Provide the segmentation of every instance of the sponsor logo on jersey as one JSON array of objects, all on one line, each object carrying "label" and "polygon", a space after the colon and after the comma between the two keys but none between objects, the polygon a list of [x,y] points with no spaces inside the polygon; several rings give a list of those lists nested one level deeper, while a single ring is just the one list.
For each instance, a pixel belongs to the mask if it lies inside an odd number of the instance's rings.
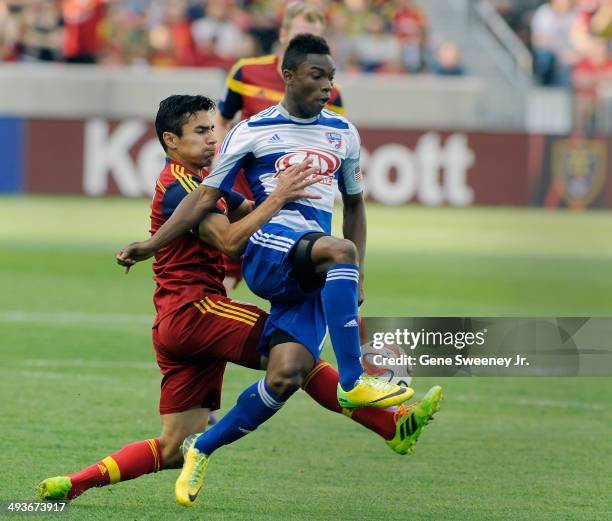
[{"label": "sponsor logo on jersey", "polygon": [[276,133],[269,139],[269,142],[273,143],[277,143],[282,142],[282,140],[280,136]]},{"label": "sponsor logo on jersey", "polygon": [[326,132],[326,136],[330,145],[334,147],[337,150],[341,150],[343,143],[343,139],[341,134],[336,132]]},{"label": "sponsor logo on jersey", "polygon": [[340,158],[332,152],[319,149],[313,147],[311,148],[302,148],[294,149],[277,159],[275,166],[277,173],[279,173],[292,165],[298,164],[307,159],[311,160],[314,167],[318,168],[318,173],[314,175],[323,177],[321,184],[328,185],[332,185],[335,173],[339,168],[341,164]]},{"label": "sponsor logo on jersey", "polygon": [[580,209],[587,207],[600,195],[606,178],[607,162],[607,151],[604,143],[596,140],[561,139],[554,144],[552,152],[552,172],[553,182],[562,198],[571,208]]}]

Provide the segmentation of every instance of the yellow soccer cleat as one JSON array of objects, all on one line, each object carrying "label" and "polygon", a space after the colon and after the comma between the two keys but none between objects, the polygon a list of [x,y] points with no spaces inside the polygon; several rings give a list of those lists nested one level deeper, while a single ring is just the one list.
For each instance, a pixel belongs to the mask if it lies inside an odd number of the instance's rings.
[{"label": "yellow soccer cleat", "polygon": [[439,386],[433,386],[426,394],[423,399],[410,406],[401,405],[395,413],[396,429],[395,437],[385,443],[395,452],[402,455],[410,454],[414,451],[415,445],[421,434],[424,427],[433,419],[433,415],[440,409],[440,402],[442,398],[442,388]]},{"label": "yellow soccer cleat", "polygon": [[41,500],[52,501],[68,501],[68,495],[72,487],[71,479],[67,476],[58,476],[56,477],[48,478],[41,482],[36,488],[36,492]]},{"label": "yellow soccer cleat", "polygon": [[349,391],[344,391],[338,383],[337,394],[338,401],[341,407],[348,408],[368,407],[379,408],[387,408],[391,406],[398,405],[408,400],[413,396],[414,392],[412,388],[396,385],[374,376],[364,374],[358,379],[354,388]]},{"label": "yellow soccer cleat", "polygon": [[189,507],[193,505],[198,495],[204,484],[204,478],[209,459],[206,455],[201,453],[194,447],[196,439],[195,437],[184,455],[184,464],[181,472],[175,484],[175,496],[178,503],[184,506]]}]

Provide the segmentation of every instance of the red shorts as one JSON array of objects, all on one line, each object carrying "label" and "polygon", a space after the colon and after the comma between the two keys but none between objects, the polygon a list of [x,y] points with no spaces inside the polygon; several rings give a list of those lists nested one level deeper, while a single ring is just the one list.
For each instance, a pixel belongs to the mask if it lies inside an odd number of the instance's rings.
[{"label": "red shorts", "polygon": [[163,375],[159,409],[161,414],[174,413],[200,407],[216,410],[220,407],[222,384],[226,363],[231,362],[255,369],[259,369],[259,356],[257,349],[268,313],[253,305],[241,303],[220,295],[210,295],[200,301],[185,305],[176,312],[165,317],[153,329],[153,343],[157,357],[157,362]]}]

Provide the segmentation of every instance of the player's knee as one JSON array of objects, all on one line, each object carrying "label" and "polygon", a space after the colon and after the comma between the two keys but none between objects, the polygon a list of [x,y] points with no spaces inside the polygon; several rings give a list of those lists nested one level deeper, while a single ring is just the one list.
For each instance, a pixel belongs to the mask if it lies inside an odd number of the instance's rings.
[{"label": "player's knee", "polygon": [[305,372],[297,367],[286,365],[268,373],[266,377],[266,382],[275,395],[281,399],[285,400],[298,390],[302,384],[305,378]]},{"label": "player's knee", "polygon": [[358,260],[358,254],[357,249],[354,243],[347,239],[338,239],[332,243],[330,250],[330,255],[333,260],[334,264],[356,264]]}]

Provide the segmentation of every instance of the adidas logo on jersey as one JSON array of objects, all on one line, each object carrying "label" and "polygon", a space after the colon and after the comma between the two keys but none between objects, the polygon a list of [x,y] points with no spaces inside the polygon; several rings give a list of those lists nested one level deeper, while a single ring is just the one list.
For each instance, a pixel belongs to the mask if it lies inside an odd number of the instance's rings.
[{"label": "adidas logo on jersey", "polygon": [[275,133],[269,140],[269,142],[273,143],[277,143],[282,142],[282,140],[279,135]]},{"label": "adidas logo on jersey", "polygon": [[358,327],[358,323],[356,319],[352,319],[343,326],[344,328],[351,327]]}]

